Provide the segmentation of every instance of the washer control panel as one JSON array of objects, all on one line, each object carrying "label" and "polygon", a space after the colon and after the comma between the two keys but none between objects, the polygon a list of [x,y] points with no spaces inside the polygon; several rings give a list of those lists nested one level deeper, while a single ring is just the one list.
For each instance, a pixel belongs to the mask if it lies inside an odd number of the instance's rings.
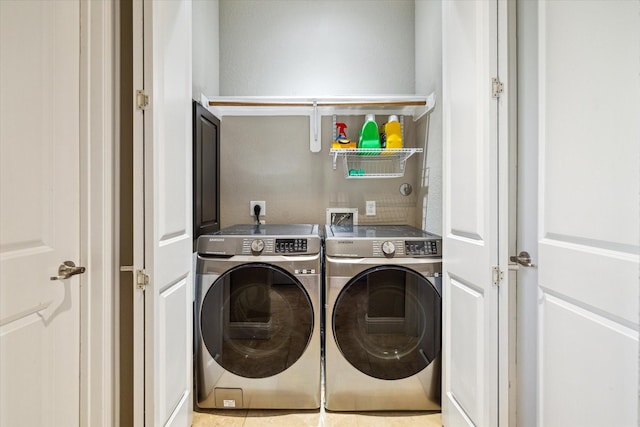
[{"label": "washer control panel", "polygon": [[439,255],[438,245],[438,241],[434,240],[416,241],[413,240],[409,241],[405,241],[405,253],[410,256],[433,255]]},{"label": "washer control panel", "polygon": [[252,252],[256,252],[259,253],[263,251],[265,247],[265,244],[263,240],[257,239],[252,241],[250,246],[252,251]]},{"label": "washer control panel", "polygon": [[242,240],[242,254],[249,254],[258,255],[263,254],[273,253],[274,249],[274,240],[268,238],[248,239],[246,238]]},{"label": "washer control panel", "polygon": [[404,256],[404,248],[402,240],[374,240],[370,243],[371,245],[371,254],[368,256],[379,257],[385,257]]},{"label": "washer control panel", "polygon": [[303,238],[279,238],[275,240],[275,253],[303,253],[307,252],[307,239]]},{"label": "washer control panel", "polygon": [[385,241],[382,245],[381,247],[382,251],[385,255],[393,255],[395,252],[395,244],[390,241]]}]

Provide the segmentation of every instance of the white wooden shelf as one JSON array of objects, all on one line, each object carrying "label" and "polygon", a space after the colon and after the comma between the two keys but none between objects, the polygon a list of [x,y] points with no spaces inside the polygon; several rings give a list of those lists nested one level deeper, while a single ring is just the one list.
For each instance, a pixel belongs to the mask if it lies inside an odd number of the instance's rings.
[{"label": "white wooden shelf", "polygon": [[231,97],[211,97],[201,96],[201,101],[216,117],[221,118],[226,115],[240,116],[289,115],[308,116],[310,125],[310,151],[315,152],[321,152],[321,144],[320,117],[324,115],[358,115],[373,114],[388,115],[393,114],[413,117],[414,122],[419,120],[433,110],[435,106],[435,95],[431,94],[427,96],[409,95],[369,96],[349,97]]}]

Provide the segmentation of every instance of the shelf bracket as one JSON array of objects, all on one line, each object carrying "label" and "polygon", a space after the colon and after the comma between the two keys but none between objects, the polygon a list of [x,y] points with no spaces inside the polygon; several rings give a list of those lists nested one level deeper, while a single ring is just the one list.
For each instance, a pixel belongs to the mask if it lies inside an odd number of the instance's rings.
[{"label": "shelf bracket", "polygon": [[426,107],[425,105],[425,110],[416,117],[414,117],[414,122],[418,121],[434,110],[435,106],[435,94],[433,93],[427,97]]},{"label": "shelf bracket", "polygon": [[309,119],[310,135],[310,151],[316,153],[321,151],[321,135],[319,123],[319,117],[318,104],[317,99],[313,99],[313,104]]}]

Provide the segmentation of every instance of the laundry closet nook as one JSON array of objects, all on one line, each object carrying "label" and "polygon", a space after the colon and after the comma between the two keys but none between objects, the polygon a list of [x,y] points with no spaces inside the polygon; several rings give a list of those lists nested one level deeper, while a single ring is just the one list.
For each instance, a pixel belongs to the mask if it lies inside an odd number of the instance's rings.
[{"label": "laundry closet nook", "polygon": [[[199,101],[203,94],[214,102],[218,96],[221,100],[254,101],[266,97],[266,102],[284,102],[281,108],[221,107],[217,110],[222,114],[220,154],[220,220],[223,227],[239,222],[251,222],[248,205],[251,200],[266,200],[266,214],[263,219],[268,223],[325,223],[328,208],[357,208],[359,223],[415,225],[440,234],[442,229],[441,148],[441,113],[436,109],[420,116],[428,108],[384,107],[367,108],[367,99],[399,103],[421,97],[437,105],[441,88],[439,3],[407,1],[345,2],[319,1],[309,2],[285,1],[251,2],[220,1],[216,2],[193,2],[193,98]],[[410,112],[403,118],[406,147],[419,148],[421,152],[410,157],[401,176],[376,179],[345,179],[342,158],[336,160],[330,155],[336,122],[345,122],[347,138],[356,142],[366,114],[377,113],[374,118],[381,126],[395,111]],[[363,106],[341,108],[343,115],[335,115],[331,108],[321,108],[318,113],[309,114],[315,100],[321,104],[335,99]],[[375,201],[376,215],[366,215],[366,201]],[[309,107],[287,108],[287,103],[305,101]],[[321,140],[315,142],[317,148],[309,148],[314,130]],[[403,184],[412,191],[402,193]]]},{"label": "laundry closet nook", "polygon": [[[338,3],[330,1],[302,2],[285,1],[249,2],[220,1],[217,8],[214,4],[194,3],[193,62],[193,98],[207,107],[220,122],[219,150],[220,166],[220,239],[240,238],[226,235],[241,223],[263,222],[265,252],[269,250],[269,224],[341,224],[367,227],[372,234],[377,226],[414,226],[440,235],[442,228],[442,168],[441,113],[436,112],[441,90],[439,4],[408,1]],[[417,409],[430,410],[432,414],[398,413],[393,416],[439,425],[440,380],[440,359],[426,369],[424,359],[416,366],[392,375],[396,398],[384,398],[391,383],[387,377],[372,377],[367,392],[380,396],[374,405],[361,404],[370,398],[358,392],[342,397],[344,385],[334,390],[334,375],[322,389],[322,407],[317,422],[332,423],[356,415],[334,414],[330,422],[323,408],[398,410]],[[204,368],[200,350],[196,362],[196,402],[199,408],[222,408],[222,400],[213,401],[214,391],[231,407],[248,408],[309,407],[301,402],[309,387],[313,390],[314,372],[295,398],[285,396],[294,368],[270,378],[280,379],[267,400],[260,396],[259,387],[265,387],[269,379],[233,379],[224,373],[217,382],[212,382],[213,368]],[[399,143],[390,142],[385,151],[351,152],[350,147],[367,147],[359,135],[366,119],[374,122],[374,138],[391,122],[398,123]],[[210,289],[200,282],[210,277],[199,270],[210,264],[199,242],[196,271],[196,307],[200,307],[199,288]],[[426,342],[439,348],[440,332],[432,331]],[[431,329],[440,326],[440,296]],[[218,32],[204,19],[217,13]],[[253,216],[252,201],[263,201],[260,214]],[[206,423],[206,411],[194,413],[194,419]],[[423,278],[420,287],[425,285],[439,295],[431,283]],[[203,348],[206,339],[196,335],[198,348]],[[423,370],[422,377],[400,379]],[[411,350],[401,363],[410,365]],[[346,150],[337,141],[352,141]],[[428,354],[430,362],[440,351]],[[383,369],[398,371],[387,363]],[[254,263],[263,258],[254,253]],[[404,287],[404,270],[401,283],[395,285]],[[422,313],[418,324],[426,322]],[[334,371],[333,358],[328,369]],[[234,384],[243,389],[229,389]],[[332,401],[325,403],[325,393]],[[419,307],[426,302],[416,300]],[[275,236],[276,243],[284,236]]]}]

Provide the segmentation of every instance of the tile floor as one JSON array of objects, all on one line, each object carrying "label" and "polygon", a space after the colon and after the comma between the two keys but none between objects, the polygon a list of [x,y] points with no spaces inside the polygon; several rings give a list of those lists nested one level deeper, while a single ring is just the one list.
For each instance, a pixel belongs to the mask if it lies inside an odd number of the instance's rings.
[{"label": "tile floor", "polygon": [[356,413],[328,412],[323,409],[318,410],[302,411],[268,410],[214,410],[206,412],[194,412],[192,427],[257,427],[266,426],[289,427],[406,427],[420,426],[425,427],[441,427],[441,414],[430,412],[360,412]]}]

